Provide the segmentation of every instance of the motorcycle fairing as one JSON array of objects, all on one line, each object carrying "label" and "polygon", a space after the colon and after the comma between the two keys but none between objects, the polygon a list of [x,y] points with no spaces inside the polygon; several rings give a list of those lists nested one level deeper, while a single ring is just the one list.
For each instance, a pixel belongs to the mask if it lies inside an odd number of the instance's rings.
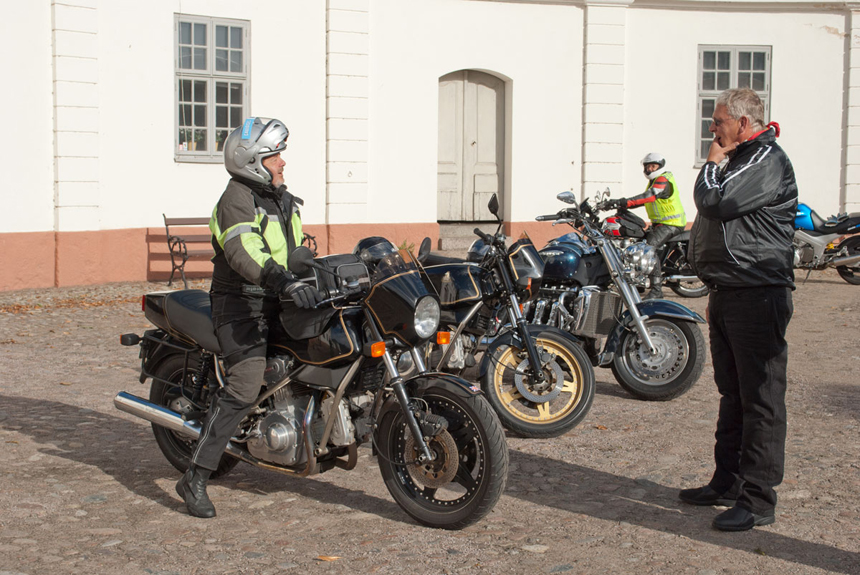
[{"label": "motorcycle fairing", "polygon": [[463,262],[437,265],[425,267],[425,271],[433,286],[439,294],[442,309],[457,307],[468,307],[481,299],[481,288],[480,290],[482,268],[477,264]]}]

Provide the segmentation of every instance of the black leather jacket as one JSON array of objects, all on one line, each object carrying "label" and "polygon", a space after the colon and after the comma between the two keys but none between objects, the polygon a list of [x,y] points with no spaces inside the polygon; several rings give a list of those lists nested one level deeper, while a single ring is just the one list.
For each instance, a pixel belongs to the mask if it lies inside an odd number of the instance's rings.
[{"label": "black leather jacket", "polygon": [[711,161],[704,165],[696,181],[694,199],[698,212],[692,228],[688,256],[696,274],[709,286],[719,288],[778,286],[794,288],[793,255],[794,220],[796,212],[798,193],[792,163],[776,141],[775,129],[770,128],[753,139],[739,145],[723,170]]}]

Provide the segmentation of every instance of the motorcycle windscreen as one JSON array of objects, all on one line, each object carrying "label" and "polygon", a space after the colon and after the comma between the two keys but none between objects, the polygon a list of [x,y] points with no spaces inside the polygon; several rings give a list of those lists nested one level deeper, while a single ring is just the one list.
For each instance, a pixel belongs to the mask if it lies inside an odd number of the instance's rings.
[{"label": "motorcycle windscreen", "polygon": [[384,336],[393,336],[405,344],[412,346],[418,345],[424,341],[415,331],[414,325],[416,308],[420,299],[426,296],[434,297],[438,303],[438,296],[429,279],[410,252],[406,250],[399,250],[380,259],[371,274],[372,289],[365,300],[366,305],[376,320]]},{"label": "motorcycle windscreen", "polygon": [[544,262],[526,232],[523,232],[519,238],[508,250],[508,259],[514,282],[520,289],[528,291],[527,297],[531,297],[536,294],[540,286],[544,273]]}]

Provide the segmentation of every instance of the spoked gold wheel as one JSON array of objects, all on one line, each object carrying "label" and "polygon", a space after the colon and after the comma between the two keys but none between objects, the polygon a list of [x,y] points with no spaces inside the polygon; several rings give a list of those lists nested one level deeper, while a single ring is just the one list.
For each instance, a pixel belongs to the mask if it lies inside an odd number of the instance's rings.
[{"label": "spoked gold wheel", "polygon": [[515,339],[510,345],[502,345],[490,350],[490,365],[483,380],[483,388],[505,428],[527,437],[549,437],[561,435],[575,426],[585,417],[593,400],[595,384],[593,369],[585,352],[570,339],[553,331],[544,330],[534,337],[537,350],[541,358],[543,379],[539,380],[534,374],[526,352]]}]

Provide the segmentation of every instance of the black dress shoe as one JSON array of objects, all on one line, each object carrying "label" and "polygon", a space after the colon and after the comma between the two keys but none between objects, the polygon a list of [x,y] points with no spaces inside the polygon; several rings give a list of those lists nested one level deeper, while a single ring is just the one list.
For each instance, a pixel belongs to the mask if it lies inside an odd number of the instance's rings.
[{"label": "black dress shoe", "polygon": [[757,515],[742,507],[735,506],[714,518],[712,525],[714,528],[722,531],[744,531],[749,530],[756,526],[769,525],[775,522],[774,510],[762,515]]},{"label": "black dress shoe", "polygon": [[719,493],[713,489],[708,485],[697,488],[684,489],[679,492],[679,497],[683,502],[694,505],[707,506],[717,505],[726,506],[735,506],[737,495],[728,492],[724,493]]}]

